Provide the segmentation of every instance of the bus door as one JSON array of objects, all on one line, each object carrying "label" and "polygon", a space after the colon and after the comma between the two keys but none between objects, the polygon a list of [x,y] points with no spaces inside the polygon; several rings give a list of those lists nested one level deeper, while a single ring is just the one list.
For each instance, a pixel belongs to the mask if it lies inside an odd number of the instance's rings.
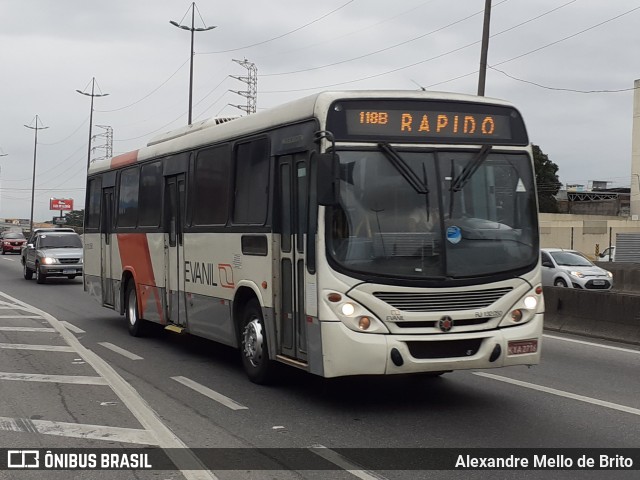
[{"label": "bus door", "polygon": [[186,198],[185,191],[185,174],[179,174],[165,177],[165,215],[166,221],[165,250],[165,286],[167,306],[167,318],[169,323],[182,326],[186,326],[185,280],[184,271],[184,255],[183,230]]},{"label": "bus door", "polygon": [[100,241],[101,263],[101,276],[102,298],[103,305],[114,306],[115,297],[115,293],[113,285],[113,273],[112,264],[113,260],[112,247],[113,237],[112,239],[115,199],[113,186],[102,190],[101,215],[101,230]]},{"label": "bus door", "polygon": [[278,196],[279,220],[281,232],[280,253],[280,295],[276,305],[279,331],[278,339],[280,343],[278,350],[285,356],[302,361],[307,361],[307,337],[305,307],[305,275],[306,265],[305,242],[308,189],[308,164],[307,155],[301,153],[279,157],[278,162]]}]

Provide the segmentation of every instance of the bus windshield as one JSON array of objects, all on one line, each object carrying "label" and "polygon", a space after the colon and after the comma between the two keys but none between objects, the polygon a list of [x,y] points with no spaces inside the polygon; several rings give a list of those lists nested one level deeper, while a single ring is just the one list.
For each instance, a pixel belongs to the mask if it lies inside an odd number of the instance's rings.
[{"label": "bus windshield", "polygon": [[383,277],[434,280],[486,276],[525,268],[534,264],[538,256],[538,235],[534,180],[530,157],[524,152],[497,152],[484,150],[397,150],[382,144],[379,150],[340,151],[340,204],[332,210],[327,236],[329,254],[340,267],[353,272]]}]

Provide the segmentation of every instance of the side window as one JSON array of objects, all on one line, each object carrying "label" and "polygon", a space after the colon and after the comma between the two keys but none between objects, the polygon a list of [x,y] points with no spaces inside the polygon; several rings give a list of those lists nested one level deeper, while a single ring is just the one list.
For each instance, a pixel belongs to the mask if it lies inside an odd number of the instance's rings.
[{"label": "side window", "polygon": [[87,201],[88,201],[86,212],[85,227],[88,229],[98,229],[100,226],[100,217],[102,186],[102,177],[94,178],[89,181]]},{"label": "side window", "polygon": [[260,139],[238,145],[235,152],[235,186],[233,223],[261,225],[265,224],[268,205],[269,177],[269,152],[267,139]]},{"label": "side window", "polygon": [[229,145],[224,145],[200,151],[197,155],[195,162],[195,170],[194,191],[191,199],[193,203],[192,208],[194,225],[223,225],[227,223],[228,215],[228,209],[230,165],[231,160],[230,149]]},{"label": "side window", "polygon": [[135,227],[137,222],[139,183],[139,170],[137,166],[123,171],[120,177],[120,184],[118,202],[118,212],[117,227]]},{"label": "side window", "polygon": [[541,252],[541,260],[543,263],[546,262],[552,263],[551,260],[550,256],[545,252]]},{"label": "side window", "polygon": [[160,227],[161,211],[162,184],[163,180],[161,161],[158,161],[142,166],[140,177],[139,206],[138,221],[138,225],[142,227]]}]

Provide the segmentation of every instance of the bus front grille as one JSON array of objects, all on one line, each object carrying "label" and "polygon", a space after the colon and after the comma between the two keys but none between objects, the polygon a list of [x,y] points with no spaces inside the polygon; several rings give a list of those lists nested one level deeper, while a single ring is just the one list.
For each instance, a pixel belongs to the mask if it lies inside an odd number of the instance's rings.
[{"label": "bus front grille", "polygon": [[399,292],[374,292],[374,296],[401,311],[416,312],[430,312],[451,311],[474,310],[488,307],[512,290],[512,287],[459,292],[425,293]]}]

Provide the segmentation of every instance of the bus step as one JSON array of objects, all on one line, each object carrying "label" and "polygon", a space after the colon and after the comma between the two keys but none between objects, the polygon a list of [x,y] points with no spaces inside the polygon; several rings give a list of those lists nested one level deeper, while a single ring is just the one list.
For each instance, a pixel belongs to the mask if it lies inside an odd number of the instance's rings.
[{"label": "bus step", "polygon": [[184,327],[178,326],[179,325],[169,324],[171,325],[167,325],[164,329],[175,333],[181,333],[184,331]]}]

